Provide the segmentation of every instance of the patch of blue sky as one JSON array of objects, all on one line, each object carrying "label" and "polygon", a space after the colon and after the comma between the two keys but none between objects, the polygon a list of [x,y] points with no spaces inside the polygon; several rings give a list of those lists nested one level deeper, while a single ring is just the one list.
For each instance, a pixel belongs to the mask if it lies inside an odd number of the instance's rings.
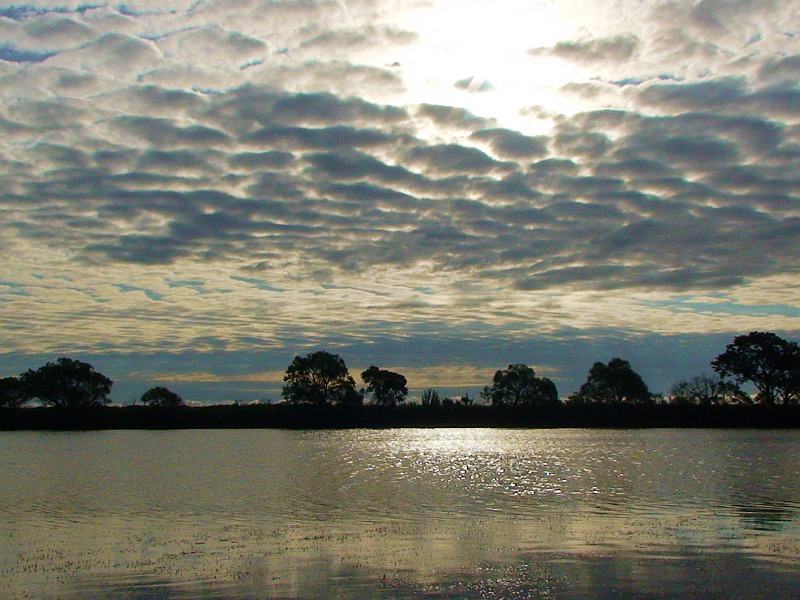
[{"label": "patch of blue sky", "polygon": [[19,63],[40,63],[55,55],[55,52],[39,52],[20,49],[10,44],[2,44],[0,47],[0,61]]},{"label": "patch of blue sky", "polygon": [[93,302],[103,304],[112,301],[108,298],[103,297],[98,294],[90,289],[80,288],[73,288],[78,292],[85,295],[90,298]]},{"label": "patch of blue sky", "polygon": [[[140,38],[150,41],[155,41],[166,38],[176,34],[195,30],[199,28],[195,26],[187,26],[182,28],[166,30],[159,32],[147,32],[138,34]],[[145,79],[149,76],[155,74],[157,70],[152,70],[141,74],[137,77],[140,81]]]},{"label": "patch of blue sky", "polygon": [[634,77],[630,77],[621,79],[610,81],[611,84],[618,86],[623,87],[631,85],[640,85],[646,81],[645,79]]},{"label": "patch of blue sky", "polygon": [[321,284],[321,288],[325,290],[348,290],[360,292],[382,297],[390,297],[392,294],[388,292],[380,292],[373,290],[364,289],[350,286],[340,286],[332,284]]},{"label": "patch of blue sky", "polygon": [[28,296],[32,295],[25,289],[24,290],[24,285],[14,282],[8,281],[4,281],[0,280],[0,293],[9,295]]},{"label": "patch of blue sky", "polygon": [[205,282],[201,280],[167,280],[168,285],[171,287],[185,287],[200,288],[205,286]]},{"label": "patch of blue sky", "polygon": [[154,291],[145,288],[123,284],[114,284],[114,288],[115,287],[126,293],[131,292],[141,292],[145,294],[149,299],[156,301],[163,299],[164,295]]},{"label": "patch of blue sky", "polygon": [[413,287],[412,290],[421,293],[425,295],[435,295],[438,293],[434,290],[426,287]]},{"label": "patch of blue sky", "polygon": [[264,63],[264,59],[255,59],[257,60],[252,60],[241,65],[239,68],[240,71],[243,71],[249,68],[256,66],[258,66]]},{"label": "patch of blue sky", "polygon": [[233,289],[219,288],[208,288],[203,280],[166,280],[170,288],[188,288],[192,289],[201,295],[206,295],[216,293],[220,293],[224,294],[233,292]]},{"label": "patch of blue sky", "polygon": [[176,14],[178,10],[160,11],[149,11],[141,10],[127,4],[122,3],[117,5],[117,10],[120,14],[133,17],[142,16],[149,16],[167,14]]},{"label": "patch of blue sky", "polygon": [[4,17],[16,21],[21,21],[33,17],[41,16],[50,13],[62,14],[77,13],[82,14],[89,10],[100,8],[106,5],[104,3],[90,4],[80,5],[74,8],[62,7],[45,7],[30,5],[13,5],[4,7],[0,7],[0,17]]},{"label": "patch of blue sky", "polygon": [[285,292],[286,290],[282,288],[277,287],[270,284],[266,281],[261,279],[255,278],[236,276],[230,276],[232,280],[250,284],[259,289],[267,291],[281,292]]},{"label": "patch of blue sky", "polygon": [[191,89],[195,92],[200,94],[213,96],[216,95],[220,95],[225,92],[221,89],[217,89],[208,87],[192,86]]},{"label": "patch of blue sky", "polygon": [[678,299],[666,301],[648,301],[643,304],[650,307],[664,309],[674,312],[693,312],[712,313],[735,316],[773,316],[800,317],[800,307],[783,304],[752,305],[723,301],[718,303],[712,302],[694,301],[690,299]]},{"label": "patch of blue sky", "polygon": [[658,79],[662,81],[674,81],[678,82],[685,81],[686,78],[681,76],[677,76],[673,74],[666,73],[658,74]]}]

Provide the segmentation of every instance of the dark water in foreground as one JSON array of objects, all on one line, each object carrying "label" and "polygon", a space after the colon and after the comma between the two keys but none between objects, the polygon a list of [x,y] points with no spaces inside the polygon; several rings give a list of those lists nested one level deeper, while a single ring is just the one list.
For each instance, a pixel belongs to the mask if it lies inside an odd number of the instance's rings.
[{"label": "dark water in foreground", "polygon": [[800,431],[400,429],[302,432],[273,430],[115,431],[83,433],[0,433],[0,598],[98,599],[276,598],[796,598],[800,583]]}]

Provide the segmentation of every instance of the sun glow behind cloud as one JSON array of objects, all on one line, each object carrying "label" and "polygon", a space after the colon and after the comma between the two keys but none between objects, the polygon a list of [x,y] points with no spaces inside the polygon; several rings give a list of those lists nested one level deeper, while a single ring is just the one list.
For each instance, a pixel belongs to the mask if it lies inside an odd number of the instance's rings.
[{"label": "sun glow behind cloud", "polygon": [[569,114],[578,108],[558,90],[579,75],[579,69],[556,57],[532,57],[526,52],[533,46],[548,46],[573,35],[576,29],[557,4],[528,2],[521,0],[500,0],[496,2],[483,2],[475,0],[446,0],[411,14],[401,20],[400,24],[417,34],[418,40],[399,52],[397,61],[406,87],[406,101],[411,104],[431,103],[465,108],[477,115],[495,119],[503,125],[528,133],[541,133],[549,124],[521,113],[524,108],[534,106],[543,110]]}]

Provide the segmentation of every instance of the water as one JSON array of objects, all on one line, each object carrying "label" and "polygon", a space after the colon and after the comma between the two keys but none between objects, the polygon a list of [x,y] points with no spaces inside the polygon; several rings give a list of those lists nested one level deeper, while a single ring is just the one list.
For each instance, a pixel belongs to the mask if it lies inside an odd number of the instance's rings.
[{"label": "water", "polygon": [[273,430],[135,431],[0,434],[0,588],[1,598],[79,599],[296,598],[796,598],[800,576],[800,431],[403,429],[302,432]]}]

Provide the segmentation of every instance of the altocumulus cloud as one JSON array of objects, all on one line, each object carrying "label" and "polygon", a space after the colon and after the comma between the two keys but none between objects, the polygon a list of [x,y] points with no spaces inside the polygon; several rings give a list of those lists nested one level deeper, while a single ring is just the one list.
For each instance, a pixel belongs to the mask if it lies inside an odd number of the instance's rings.
[{"label": "altocumulus cloud", "polygon": [[[197,399],[249,399],[278,393],[275,374],[297,353],[320,348],[339,350],[355,370],[376,362],[421,375],[413,387],[440,385],[476,387],[475,373],[527,361],[569,393],[577,387],[591,363],[623,352],[657,389],[706,369],[712,346],[746,330],[769,329],[791,336],[800,331],[797,254],[800,238],[800,91],[795,72],[800,60],[798,3],[622,2],[614,15],[579,0],[558,2],[562,37],[543,42],[533,29],[515,54],[495,54],[502,40],[487,38],[481,70],[494,84],[479,95],[452,85],[466,74],[448,70],[448,57],[427,53],[432,29],[420,26],[431,7],[398,8],[394,2],[249,1],[239,3],[160,1],[127,6],[37,2],[0,9],[0,169],[0,221],[4,234],[0,295],[5,367],[12,375],[58,353],[79,353],[106,362],[122,385],[120,401],[131,400],[150,374],[161,382],[191,385]],[[509,63],[520,89],[503,87]],[[493,8],[501,15],[516,3],[507,0]],[[680,348],[684,358],[664,359],[670,348]],[[542,8],[528,7],[533,24]]]}]

